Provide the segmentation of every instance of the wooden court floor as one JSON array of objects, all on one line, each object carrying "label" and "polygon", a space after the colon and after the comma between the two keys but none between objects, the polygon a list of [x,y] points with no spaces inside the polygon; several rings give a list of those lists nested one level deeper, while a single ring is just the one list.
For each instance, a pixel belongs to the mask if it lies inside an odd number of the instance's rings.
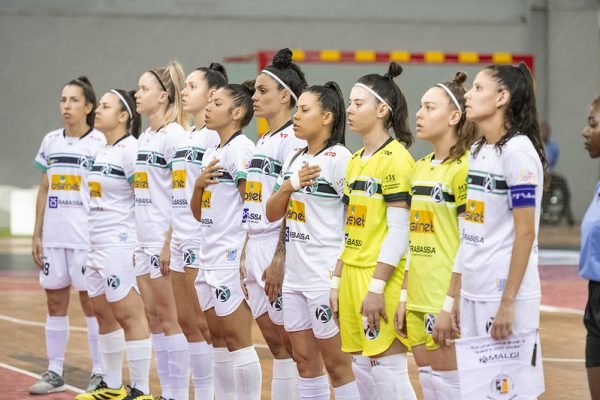
[{"label": "wooden court floor", "polygon": [[[28,258],[28,246],[24,243],[4,243],[0,244],[0,399],[65,399],[74,397],[74,391],[61,395],[37,396],[27,396],[27,386],[36,380],[26,374],[41,374],[47,366],[44,341],[45,297],[37,282],[37,277]],[[541,331],[546,390],[541,400],[569,399],[585,400],[589,399],[584,361],[585,330],[582,324],[582,310],[586,295],[586,283],[578,279],[576,266],[541,268],[544,296],[543,303],[548,305],[541,314]],[[84,388],[87,383],[90,368],[84,319],[79,307],[76,294],[72,292],[72,301],[70,311],[70,339],[65,360],[65,381],[75,388]],[[258,330],[255,326],[253,334],[263,369],[263,399],[270,399],[271,357]],[[414,361],[409,357],[410,376],[419,398],[421,397]],[[151,380],[153,393],[159,394],[158,379],[153,365]],[[126,382],[128,376],[125,368],[124,375]]]}]

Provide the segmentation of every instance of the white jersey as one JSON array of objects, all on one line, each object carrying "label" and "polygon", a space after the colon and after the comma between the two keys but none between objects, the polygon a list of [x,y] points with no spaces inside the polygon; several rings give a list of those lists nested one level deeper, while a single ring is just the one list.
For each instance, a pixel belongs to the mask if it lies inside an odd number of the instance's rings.
[{"label": "white jersey", "polygon": [[266,204],[272,193],[278,177],[281,173],[283,163],[288,157],[306,146],[306,141],[296,138],[291,120],[278,130],[272,133],[268,132],[257,141],[256,150],[250,163],[246,185],[246,192],[244,200],[244,223],[250,235],[269,234],[278,235],[281,225],[281,221],[268,222],[265,215]]},{"label": "white jersey", "polygon": [[189,203],[193,194],[195,181],[202,171],[202,162],[206,149],[209,147],[218,145],[220,141],[218,133],[205,127],[199,130],[192,128],[179,143],[172,164],[172,218],[171,222],[173,230],[173,238],[183,240],[200,240],[201,231],[200,223],[193,217]]},{"label": "white jersey", "polygon": [[44,216],[42,238],[44,247],[68,248],[73,249],[87,249],[89,245],[89,227],[88,223],[89,205],[88,176],[97,154],[106,143],[105,135],[96,129],[91,129],[85,134],[79,138],[66,137],[62,128],[46,134],[34,161],[34,166],[47,174],[49,187]]},{"label": "white jersey", "polygon": [[348,162],[352,155],[346,147],[338,144],[325,149],[314,155],[308,155],[304,150],[300,155],[292,154],[284,164],[285,172],[281,175],[275,188],[277,190],[289,176],[299,170],[305,162],[311,165],[319,165],[321,169],[319,177],[313,185],[292,193],[286,213],[286,270],[283,286],[284,290],[327,290],[330,286],[330,277],[343,248],[345,224],[344,205],[342,201]]},{"label": "white jersey", "polygon": [[137,236],[137,246],[142,247],[162,247],[167,232],[171,221],[171,193],[172,189],[171,166],[179,141],[185,136],[185,130],[177,123],[171,123],[155,132],[149,128],[138,138],[138,149],[134,180],[135,202],[135,213]]},{"label": "white jersey", "polygon": [[90,196],[90,240],[92,248],[134,246],[136,239],[134,212],[134,192],[131,186],[134,180],[135,166],[137,154],[137,139],[130,135],[126,135],[111,145],[107,145],[98,153],[88,180]]},{"label": "white jersey", "polygon": [[201,201],[201,242],[211,244],[204,247],[200,253],[199,261],[201,269],[230,269],[239,267],[239,258],[246,234],[242,226],[242,220],[243,202],[238,189],[239,180],[246,179],[250,161],[255,149],[254,143],[239,131],[232,136],[224,146],[217,145],[207,148],[203,161],[203,169],[214,159],[219,159],[218,165],[223,176],[218,177],[219,183],[213,184],[204,189]]},{"label": "white jersey", "polygon": [[468,299],[478,301],[491,301],[500,300],[506,284],[513,247],[515,232],[515,227],[512,209],[519,207],[535,207],[535,237],[526,272],[516,299],[522,300],[540,297],[541,293],[538,269],[538,234],[543,186],[543,168],[539,157],[531,141],[524,135],[519,135],[509,140],[499,151],[495,145],[485,144],[477,154],[473,156],[476,146],[472,147],[469,159],[468,190],[464,226],[461,235],[461,244],[459,252],[462,269],[462,295]]}]

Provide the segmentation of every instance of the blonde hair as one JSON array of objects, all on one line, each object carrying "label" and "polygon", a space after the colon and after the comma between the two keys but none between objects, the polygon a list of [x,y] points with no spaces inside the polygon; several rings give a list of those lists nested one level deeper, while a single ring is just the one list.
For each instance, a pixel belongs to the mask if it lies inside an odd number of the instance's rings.
[{"label": "blonde hair", "polygon": [[159,83],[167,93],[169,98],[169,103],[165,116],[164,125],[174,122],[180,124],[186,131],[190,126],[190,118],[188,114],[184,112],[181,100],[181,91],[183,90],[185,82],[185,74],[182,65],[178,61],[174,60],[169,63],[167,67],[163,68],[152,69],[150,72],[154,74],[159,79]]}]

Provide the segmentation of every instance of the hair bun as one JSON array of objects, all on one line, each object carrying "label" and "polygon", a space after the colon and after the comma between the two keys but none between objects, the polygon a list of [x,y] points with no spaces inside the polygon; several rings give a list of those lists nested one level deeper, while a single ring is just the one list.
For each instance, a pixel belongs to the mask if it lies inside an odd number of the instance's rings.
[{"label": "hair bun", "polygon": [[455,76],[452,82],[457,84],[458,85],[463,85],[465,81],[466,83],[467,78],[467,74],[463,71],[458,71],[455,75]]},{"label": "hair bun", "polygon": [[393,79],[397,77],[398,76],[400,76],[403,71],[403,69],[401,65],[395,62],[390,62],[388,69],[388,72],[383,75],[389,79]]},{"label": "hair bun", "polygon": [[253,95],[255,92],[255,80],[246,80],[241,84],[242,88],[247,91],[250,95]]},{"label": "hair bun", "polygon": [[292,57],[293,53],[289,48],[285,48],[278,51],[274,56],[272,61],[272,65],[277,68],[282,69],[290,68],[292,64]]},{"label": "hair bun", "polygon": [[222,74],[225,75],[225,67],[221,64],[217,62],[213,62],[209,65],[209,69],[212,70],[213,70]]},{"label": "hair bun", "polygon": [[91,88],[92,86],[92,85],[89,79],[85,76],[81,76],[76,79],[90,86]]},{"label": "hair bun", "polygon": [[135,90],[130,90],[125,92],[130,96],[131,96],[132,100],[133,98],[135,103],[135,95],[137,91],[134,89]]}]

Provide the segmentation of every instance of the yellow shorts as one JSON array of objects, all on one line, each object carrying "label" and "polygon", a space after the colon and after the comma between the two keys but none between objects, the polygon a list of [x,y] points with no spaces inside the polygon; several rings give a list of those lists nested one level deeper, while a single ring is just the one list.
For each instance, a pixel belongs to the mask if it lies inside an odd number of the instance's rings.
[{"label": "yellow shorts", "polygon": [[407,310],[406,317],[406,324],[409,343],[411,347],[419,346],[424,344],[427,350],[437,350],[440,346],[433,341],[432,334],[433,328],[437,314],[415,311],[411,310]]},{"label": "yellow shorts", "polygon": [[394,340],[397,339],[408,347],[408,341],[396,333],[393,321],[398,303],[404,275],[404,268],[398,268],[394,271],[387,283],[384,291],[385,305],[388,320],[387,324],[381,317],[379,333],[368,330],[363,330],[362,321],[362,315],[360,311],[362,302],[368,291],[375,267],[356,267],[344,263],[339,290],[339,309],[340,329],[343,351],[351,353],[360,352],[365,356],[376,356],[388,350]]}]

